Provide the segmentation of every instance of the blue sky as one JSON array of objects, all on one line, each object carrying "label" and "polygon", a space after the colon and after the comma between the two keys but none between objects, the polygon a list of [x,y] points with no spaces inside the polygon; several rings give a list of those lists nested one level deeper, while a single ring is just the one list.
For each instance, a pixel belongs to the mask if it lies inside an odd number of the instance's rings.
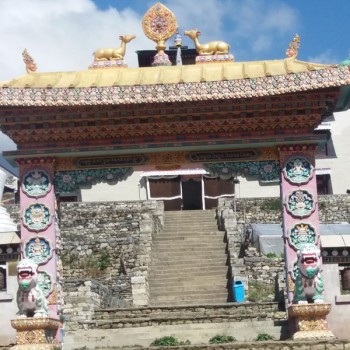
[{"label": "blue sky", "polygon": [[[192,10],[188,10],[188,16],[185,15],[188,8],[195,9],[206,3],[213,6],[216,19],[219,12],[220,25],[210,23],[211,26],[220,28],[218,32],[224,34],[224,39],[229,41],[237,60],[243,61],[248,60],[259,60],[280,58],[284,53],[286,46],[296,32],[302,37],[302,44],[299,55],[299,59],[304,60],[314,59],[325,63],[336,63],[348,57],[350,48],[349,30],[350,0],[325,1],[305,0],[284,1],[280,0],[233,0],[223,1],[219,0],[213,1],[166,1],[162,2],[175,12],[183,5],[182,10],[175,14],[180,16],[179,25],[183,32],[189,26],[201,28],[201,24],[210,22],[210,11],[202,21],[196,16],[192,16]],[[156,2],[152,1],[130,0],[95,0],[95,5],[104,10],[113,7],[123,10],[130,8],[142,15]],[[250,40],[252,33],[260,33],[258,41]],[[204,33],[209,40],[222,39],[211,37],[210,32]],[[192,45],[186,38],[186,44]],[[270,20],[271,26],[267,26]]]},{"label": "blue sky", "polygon": [[[119,47],[120,43],[118,36],[124,34],[135,34],[137,38],[128,44],[125,60],[130,67],[137,67],[137,58],[135,50],[154,49],[155,43],[146,38],[142,30],[141,23],[143,15],[157,1],[141,0],[0,0],[0,81],[6,81],[25,74],[25,67],[22,58],[22,51],[26,48],[37,64],[38,72],[84,70],[93,62],[92,52],[101,47]],[[296,32],[302,37],[298,60],[326,63],[338,63],[348,57],[350,50],[349,28],[350,0],[338,0],[334,1],[318,0],[165,0],[162,3],[172,10],[177,18],[180,32],[197,27],[202,33],[199,41],[226,40],[230,45],[236,61],[247,61],[285,58],[285,50]],[[0,135],[0,151],[14,148],[13,144]],[[190,47],[195,47],[188,37],[184,37],[184,44]],[[172,45],[173,41],[168,41],[166,45]]]}]

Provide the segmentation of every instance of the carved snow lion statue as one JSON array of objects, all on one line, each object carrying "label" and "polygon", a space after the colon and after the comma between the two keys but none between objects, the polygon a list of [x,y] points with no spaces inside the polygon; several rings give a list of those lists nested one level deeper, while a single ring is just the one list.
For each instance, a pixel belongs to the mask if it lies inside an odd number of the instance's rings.
[{"label": "carved snow lion statue", "polygon": [[33,316],[37,318],[42,317],[48,317],[49,310],[48,309],[48,303],[44,295],[42,290],[37,286],[38,270],[38,265],[29,259],[24,259],[18,263],[17,268],[17,279],[19,287],[17,294],[18,316],[21,318],[31,317]]},{"label": "carved snow lion statue", "polygon": [[321,267],[321,255],[319,250],[315,244],[307,243],[300,246],[297,255],[297,263],[298,269],[295,283],[293,303],[298,304],[306,304],[310,302],[319,303],[324,303],[324,299],[322,295],[323,289],[323,280],[320,269]]}]

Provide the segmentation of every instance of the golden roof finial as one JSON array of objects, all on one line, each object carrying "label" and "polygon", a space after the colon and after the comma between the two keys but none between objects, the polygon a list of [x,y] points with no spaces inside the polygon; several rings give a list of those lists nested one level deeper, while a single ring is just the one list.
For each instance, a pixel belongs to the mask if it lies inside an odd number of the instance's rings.
[{"label": "golden roof finial", "polygon": [[159,2],[158,2],[147,11],[143,18],[142,25],[143,30],[146,36],[157,44],[156,48],[158,52],[157,54],[160,55],[164,54],[165,47],[165,42],[176,33],[178,26],[176,18],[174,14],[165,6]]},{"label": "golden roof finial", "polygon": [[37,70],[37,66],[32,57],[28,54],[27,49],[24,49],[23,53],[22,51],[23,60],[26,66],[26,72],[28,73],[32,73],[36,71]]},{"label": "golden roof finial", "polygon": [[289,46],[286,51],[286,56],[289,58],[296,58],[298,54],[298,50],[300,46],[300,42],[301,40],[299,35],[297,34],[296,33],[292,41],[290,42]]}]

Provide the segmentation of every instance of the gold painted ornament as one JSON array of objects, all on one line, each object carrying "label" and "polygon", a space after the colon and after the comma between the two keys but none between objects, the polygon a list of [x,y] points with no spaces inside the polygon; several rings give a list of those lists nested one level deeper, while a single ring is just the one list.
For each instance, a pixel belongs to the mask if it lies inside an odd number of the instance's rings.
[{"label": "gold painted ornament", "polygon": [[142,25],[143,30],[146,36],[157,44],[156,48],[159,54],[164,54],[165,47],[165,42],[177,32],[178,24],[175,15],[165,6],[159,2],[158,2],[147,11],[143,18]]}]

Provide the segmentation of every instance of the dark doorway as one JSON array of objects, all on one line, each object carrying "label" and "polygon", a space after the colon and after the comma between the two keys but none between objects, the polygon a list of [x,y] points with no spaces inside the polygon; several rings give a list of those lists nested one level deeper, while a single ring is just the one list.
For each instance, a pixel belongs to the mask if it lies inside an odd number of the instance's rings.
[{"label": "dark doorway", "polygon": [[316,175],[317,183],[317,191],[318,195],[321,195],[332,194],[332,186],[331,179],[329,174],[326,174],[322,175]]},{"label": "dark doorway", "polygon": [[198,210],[202,209],[202,185],[200,180],[186,179],[186,180],[182,182],[182,186],[183,206],[183,210]]}]

